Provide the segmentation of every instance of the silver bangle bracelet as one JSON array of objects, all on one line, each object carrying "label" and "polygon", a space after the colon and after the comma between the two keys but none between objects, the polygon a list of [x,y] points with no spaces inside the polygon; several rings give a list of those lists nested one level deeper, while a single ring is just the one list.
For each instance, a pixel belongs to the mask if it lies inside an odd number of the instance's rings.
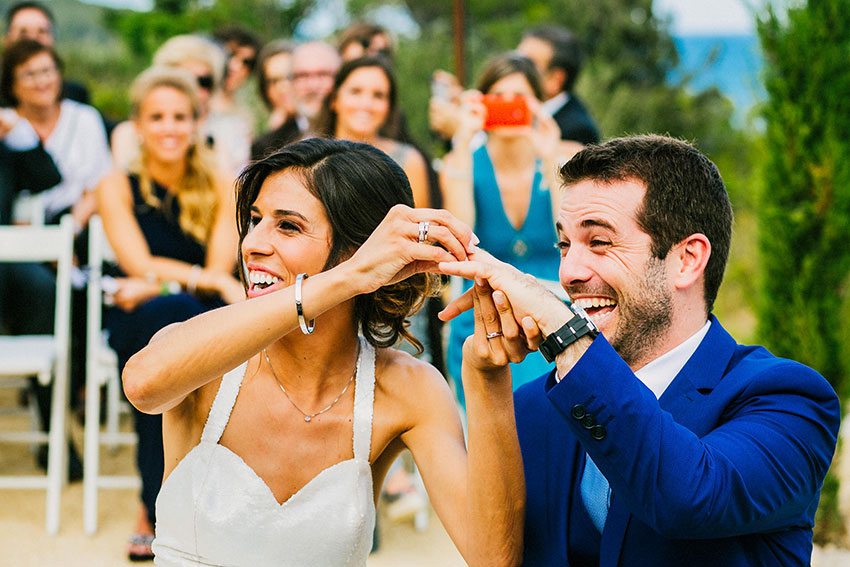
[{"label": "silver bangle bracelet", "polygon": [[300,327],[303,334],[307,335],[313,333],[315,324],[315,319],[310,320],[309,324],[306,322],[303,311],[302,302],[302,281],[308,277],[306,273],[301,273],[296,276],[295,289],[294,291],[297,314]]}]

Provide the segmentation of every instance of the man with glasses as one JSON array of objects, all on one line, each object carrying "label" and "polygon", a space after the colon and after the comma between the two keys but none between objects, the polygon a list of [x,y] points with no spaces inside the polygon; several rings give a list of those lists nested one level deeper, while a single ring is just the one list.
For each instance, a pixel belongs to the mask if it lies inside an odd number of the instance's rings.
[{"label": "man with glasses", "polygon": [[332,89],[335,76],[341,64],[340,56],[331,45],[320,41],[311,41],[295,48],[292,57],[292,88],[296,115],[288,120],[279,128],[257,139],[252,146],[252,155],[255,160],[300,138],[310,129],[311,123],[319,114],[324,98]]}]

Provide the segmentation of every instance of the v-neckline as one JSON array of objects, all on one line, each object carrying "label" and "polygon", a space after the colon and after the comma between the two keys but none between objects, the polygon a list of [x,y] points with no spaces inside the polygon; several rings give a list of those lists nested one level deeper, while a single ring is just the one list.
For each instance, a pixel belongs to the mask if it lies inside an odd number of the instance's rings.
[{"label": "v-neckline", "polygon": [[326,473],[347,463],[357,462],[357,458],[353,457],[340,461],[322,469],[283,501],[279,500],[269,485],[243,458],[228,447],[219,443],[215,443],[216,447],[220,447],[233,456],[238,465],[244,468],[249,475],[257,480],[265,489],[271,499],[276,503],[279,508],[284,508],[296,497]]},{"label": "v-neckline", "polygon": [[525,229],[532,210],[532,206],[535,195],[535,186],[539,184],[537,182],[539,173],[538,161],[535,157],[535,167],[530,186],[530,193],[525,214],[518,229],[511,221],[504,206],[504,202],[491,154],[485,143],[482,147],[487,157],[486,166],[488,175],[491,177],[493,184],[496,189],[496,194],[498,198],[498,208],[504,220],[511,229],[517,234],[523,233]]}]

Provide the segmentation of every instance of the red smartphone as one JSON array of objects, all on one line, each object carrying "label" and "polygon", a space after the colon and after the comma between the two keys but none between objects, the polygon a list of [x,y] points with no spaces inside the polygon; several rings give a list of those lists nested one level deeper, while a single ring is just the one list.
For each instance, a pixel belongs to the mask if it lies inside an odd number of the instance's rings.
[{"label": "red smartphone", "polygon": [[484,124],[484,130],[505,126],[530,126],[532,122],[532,114],[524,98],[518,96],[509,98],[498,95],[483,95],[482,100],[487,112]]}]

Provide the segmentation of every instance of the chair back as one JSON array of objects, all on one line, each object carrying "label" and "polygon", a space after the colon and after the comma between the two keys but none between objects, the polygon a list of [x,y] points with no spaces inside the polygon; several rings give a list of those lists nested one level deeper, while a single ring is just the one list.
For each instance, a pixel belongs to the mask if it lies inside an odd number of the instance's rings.
[{"label": "chair back", "polygon": [[[61,220],[59,225],[43,225],[39,226],[25,225],[0,226],[0,262],[56,262],[56,298],[53,335],[56,346],[56,367],[58,372],[67,372],[70,344],[71,276],[73,253],[74,223],[71,215],[66,215]],[[5,373],[0,365],[0,375]]]}]

